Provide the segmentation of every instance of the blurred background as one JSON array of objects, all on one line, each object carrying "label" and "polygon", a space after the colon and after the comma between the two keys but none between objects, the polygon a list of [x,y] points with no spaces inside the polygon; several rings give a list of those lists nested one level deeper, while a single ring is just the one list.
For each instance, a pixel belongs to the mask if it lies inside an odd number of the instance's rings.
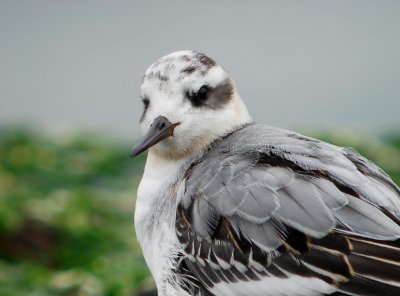
[{"label": "blurred background", "polygon": [[130,147],[138,136],[137,123],[143,108],[139,97],[140,82],[145,69],[156,59],[175,50],[194,49],[203,52],[215,59],[231,73],[243,98],[256,121],[295,130],[338,145],[351,146],[381,166],[400,185],[400,1],[255,1],[248,5],[243,2],[221,1],[184,2],[180,1],[87,1],[0,0],[0,295],[142,295],[153,286],[134,235],[133,216],[136,189],[141,177],[145,156],[134,160],[129,159]]}]

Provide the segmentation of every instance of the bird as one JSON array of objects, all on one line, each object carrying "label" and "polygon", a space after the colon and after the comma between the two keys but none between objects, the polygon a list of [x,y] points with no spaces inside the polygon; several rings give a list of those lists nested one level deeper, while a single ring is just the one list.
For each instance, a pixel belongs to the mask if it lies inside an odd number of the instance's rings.
[{"label": "bird", "polygon": [[146,70],[141,83],[141,98],[145,107],[139,124],[143,136],[132,148],[131,157],[148,151],[144,172],[137,191],[134,219],[136,235],[160,296],[175,295],[233,296],[248,295],[292,296],[303,295],[400,295],[400,189],[383,170],[351,148],[340,147],[291,131],[254,122],[245,105],[230,74],[213,59],[203,53],[191,50],[182,50],[161,57]]}]

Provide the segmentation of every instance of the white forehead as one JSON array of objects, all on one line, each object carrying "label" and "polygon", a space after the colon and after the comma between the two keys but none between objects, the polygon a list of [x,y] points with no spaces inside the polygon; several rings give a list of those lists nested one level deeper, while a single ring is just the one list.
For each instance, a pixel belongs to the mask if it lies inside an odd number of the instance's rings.
[{"label": "white forehead", "polygon": [[214,61],[206,55],[194,51],[187,50],[174,52],[159,59],[155,62],[147,69],[143,78],[141,89],[143,96],[150,96],[157,92],[165,92],[169,93],[196,90],[203,85],[214,87],[226,80],[228,76],[227,72]]}]

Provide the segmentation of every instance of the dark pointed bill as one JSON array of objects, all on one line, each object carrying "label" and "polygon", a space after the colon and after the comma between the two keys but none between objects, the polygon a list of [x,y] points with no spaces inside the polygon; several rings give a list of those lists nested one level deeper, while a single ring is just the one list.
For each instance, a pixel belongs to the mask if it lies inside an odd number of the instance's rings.
[{"label": "dark pointed bill", "polygon": [[134,157],[145,151],[159,142],[168,137],[173,136],[174,128],[180,123],[171,123],[165,116],[160,116],[155,119],[151,125],[149,130],[140,141],[133,146],[131,153],[131,157]]}]

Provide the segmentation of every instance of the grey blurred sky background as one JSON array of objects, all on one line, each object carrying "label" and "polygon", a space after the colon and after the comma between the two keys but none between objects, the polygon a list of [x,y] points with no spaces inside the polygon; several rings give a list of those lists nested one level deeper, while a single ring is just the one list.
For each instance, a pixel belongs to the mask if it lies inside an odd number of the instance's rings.
[{"label": "grey blurred sky background", "polygon": [[24,122],[45,130],[88,129],[129,137],[139,134],[137,125],[142,109],[139,94],[140,81],[145,69],[156,59],[175,50],[196,49],[209,55],[231,72],[242,96],[256,121],[297,130],[331,128],[376,134],[400,127],[400,1],[252,1],[145,1],[0,1],[0,124]]}]

